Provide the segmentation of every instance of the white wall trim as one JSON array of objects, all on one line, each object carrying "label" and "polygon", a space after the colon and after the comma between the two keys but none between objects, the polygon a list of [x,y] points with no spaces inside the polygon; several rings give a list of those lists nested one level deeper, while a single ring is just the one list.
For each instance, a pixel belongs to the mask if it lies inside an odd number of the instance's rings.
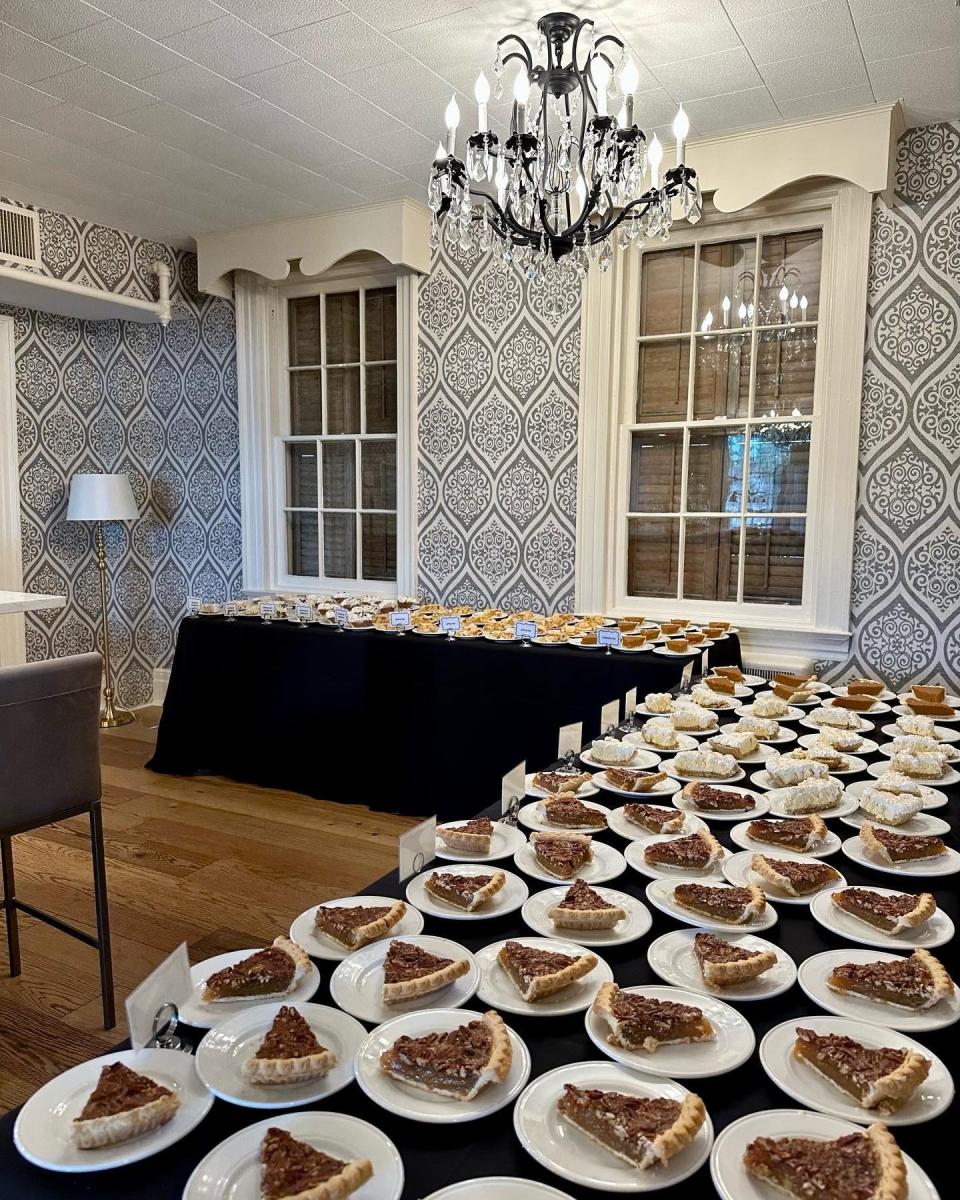
[{"label": "white wall trim", "polygon": [[269,416],[268,407],[273,390],[271,386],[271,329],[276,320],[276,304],[271,290],[263,279],[251,273],[238,271],[235,282],[237,341],[238,403],[241,512],[242,578],[244,590],[260,591],[266,588],[270,528],[269,511],[264,503],[265,469],[269,452]]},{"label": "white wall trim", "polygon": [[[23,592],[23,576],[20,513],[20,491],[16,410],[14,318],[0,315],[0,590]],[[25,619],[22,613],[0,615],[0,664],[7,666],[25,663]]]}]

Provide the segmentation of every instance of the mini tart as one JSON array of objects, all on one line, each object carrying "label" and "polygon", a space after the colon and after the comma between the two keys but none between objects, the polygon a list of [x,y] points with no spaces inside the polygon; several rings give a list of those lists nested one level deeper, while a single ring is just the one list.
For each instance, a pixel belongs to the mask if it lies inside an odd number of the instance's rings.
[{"label": "mini tart", "polygon": [[846,914],[872,927],[894,934],[923,925],[936,911],[937,905],[934,897],[931,893],[886,895],[862,888],[841,888],[830,893],[832,902]]},{"label": "mini tart", "polygon": [[502,870],[497,869],[488,874],[462,875],[444,871],[434,871],[425,882],[425,890],[434,898],[452,906],[471,912],[481,907],[505,887],[506,875]]},{"label": "mini tart", "polygon": [[624,805],[622,811],[627,821],[651,833],[674,833],[683,830],[686,815],[676,809],[634,802]]},{"label": "mini tart", "polygon": [[626,911],[618,905],[608,902],[583,880],[575,880],[559,903],[547,910],[547,915],[556,927],[586,930],[611,929],[627,917]]},{"label": "mini tart", "polygon": [[442,844],[449,848],[487,854],[491,849],[493,830],[493,822],[487,817],[470,820],[460,825],[452,826],[437,826],[436,835]]},{"label": "mini tart", "polygon": [[656,999],[620,989],[616,983],[608,981],[601,984],[591,1010],[608,1026],[607,1040],[613,1045],[629,1050],[653,1053],[659,1046],[713,1040],[716,1035],[711,1023],[701,1010],[694,1006]]},{"label": "mini tart", "polygon": [[563,795],[545,797],[540,803],[546,820],[554,824],[572,828],[586,827],[592,829],[605,829],[607,825],[605,812],[599,809],[589,807],[572,795]]},{"label": "mini tart", "polygon": [[434,992],[452,983],[470,970],[470,963],[467,959],[453,960],[434,955],[413,943],[394,939],[389,943],[383,965],[384,978],[382,996],[383,1004],[399,1003]]},{"label": "mini tart", "polygon": [[498,961],[514,985],[524,1001],[532,1002],[554,994],[585,976],[597,965],[598,959],[592,953],[574,956],[508,941],[498,951]]},{"label": "mini tart", "polygon": [[607,768],[605,774],[607,781],[613,786],[621,790],[636,793],[642,793],[651,791],[660,783],[669,778],[664,771],[650,772],[620,768]]},{"label": "mini tart", "polygon": [[888,863],[908,862],[933,858],[945,853],[946,847],[942,839],[935,835],[907,835],[894,832],[881,826],[865,824],[860,828],[860,839],[867,856],[877,861]]},{"label": "mini tart", "polygon": [[763,914],[766,908],[766,898],[761,888],[752,885],[744,887],[711,886],[692,883],[680,883],[673,890],[673,899],[679,906],[714,920],[728,922],[733,925],[746,924]]},{"label": "mini tart", "polygon": [[704,980],[708,985],[723,988],[754,979],[777,964],[777,955],[772,951],[741,948],[712,933],[697,932],[694,939],[694,952]]},{"label": "mini tart", "polygon": [[794,1137],[759,1137],[749,1144],[743,1156],[743,1163],[748,1173],[771,1184],[794,1200],[897,1200],[907,1199],[906,1169],[900,1150],[885,1124],[876,1122],[862,1132],[851,1133],[832,1140]]},{"label": "mini tart", "polygon": [[271,1126],[267,1131],[261,1144],[260,1156],[261,1170],[261,1200],[343,1200],[364,1185],[373,1176],[373,1166],[368,1160],[359,1159],[348,1161],[339,1160],[295,1138],[285,1130]]},{"label": "mini tart", "polygon": [[119,1062],[103,1066],[97,1083],[72,1126],[73,1139],[78,1149],[95,1149],[127,1141],[151,1131],[170,1121],[179,1107],[179,1101],[174,1092]]},{"label": "mini tart", "polygon": [[706,1114],[702,1099],[688,1092],[681,1101],[659,1097],[642,1097],[597,1089],[582,1089],[570,1084],[564,1084],[564,1093],[557,1102],[557,1111],[562,1118],[600,1146],[632,1166],[642,1169],[665,1163],[691,1142],[704,1122]]},{"label": "mini tart", "polygon": [[706,830],[698,830],[687,836],[649,844],[644,848],[644,861],[651,865],[697,871],[708,871],[725,856],[725,850],[719,841]]},{"label": "mini tart", "polygon": [[537,772],[532,779],[532,785],[552,794],[575,793],[582,786],[590,782],[592,777],[590,773],[585,773],[572,774],[564,772]]},{"label": "mini tart", "polygon": [[862,1108],[891,1114],[908,1102],[928,1074],[932,1062],[915,1051],[885,1047],[877,1048],[867,1047],[849,1037],[831,1034],[821,1035],[809,1029],[798,1026],[793,1056],[811,1068],[842,1092],[854,1098]]},{"label": "mini tart", "polygon": [[767,882],[792,896],[800,896],[809,895],[838,880],[840,876],[836,870],[821,861],[809,861],[801,862],[776,858],[756,852],[751,859],[751,869]]},{"label": "mini tart", "polygon": [[356,949],[384,936],[400,922],[406,913],[406,905],[400,900],[388,906],[320,906],[314,914],[314,927],[316,932],[328,938],[343,948]]},{"label": "mini tart", "polygon": [[482,1017],[446,1032],[436,1032],[415,1038],[401,1035],[380,1057],[380,1068],[383,1073],[414,1088],[463,1101],[471,1100],[487,1085],[507,1079],[512,1063],[512,1045],[506,1027],[497,1012],[487,1011]]},{"label": "mini tart", "polygon": [[821,846],[828,836],[828,829],[824,821],[817,815],[807,815],[802,817],[775,820],[769,819],[758,819],[749,823],[746,833],[752,840],[801,852],[808,852]]},{"label": "mini tart", "polygon": [[755,808],[755,801],[752,796],[719,788],[700,782],[686,784],[681,792],[682,796],[690,802],[698,809],[705,812],[749,812]]},{"label": "mini tart", "polygon": [[924,949],[917,949],[909,957],[865,963],[842,963],[835,967],[825,981],[833,991],[854,995],[903,1008],[918,1010],[929,1008],[953,995],[954,987],[953,981],[939,960]]},{"label": "mini tart", "polygon": [[581,867],[592,860],[591,838],[587,835],[576,833],[537,833],[531,834],[529,841],[538,864],[548,873],[558,878],[571,879]]},{"label": "mini tart", "polygon": [[297,1009],[285,1005],[280,1007],[269,1029],[254,1055],[242,1064],[242,1075],[246,1081],[253,1084],[280,1085],[304,1082],[326,1074],[336,1065],[336,1055],[318,1041],[307,1021]]},{"label": "mini tart", "polygon": [[270,947],[257,951],[231,966],[224,968],[208,977],[202,985],[201,998],[205,1003],[217,1003],[252,998],[263,1000],[281,997],[290,993],[311,965],[307,951],[284,936],[278,936]]}]

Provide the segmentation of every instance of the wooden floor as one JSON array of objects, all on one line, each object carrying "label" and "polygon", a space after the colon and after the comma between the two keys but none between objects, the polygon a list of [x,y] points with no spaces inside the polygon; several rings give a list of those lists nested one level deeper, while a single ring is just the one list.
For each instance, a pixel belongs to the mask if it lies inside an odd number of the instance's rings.
[{"label": "wooden floor", "polygon": [[[123,1002],[129,991],[180,942],[187,941],[192,962],[228,950],[258,945],[289,929],[292,918],[316,902],[356,891],[396,865],[396,837],[413,823],[411,819],[240,784],[219,777],[183,778],[155,774],[143,768],[151,753],[156,712],[145,711],[137,725],[103,735],[103,806],[118,1021],[116,1029],[103,1031],[96,952],[33,919],[20,918],[23,973],[9,979],[4,934],[0,942],[0,1113],[22,1102],[41,1084],[71,1065],[104,1052],[126,1035]],[[87,818],[78,818],[14,839],[17,894],[24,900],[95,932]]]}]

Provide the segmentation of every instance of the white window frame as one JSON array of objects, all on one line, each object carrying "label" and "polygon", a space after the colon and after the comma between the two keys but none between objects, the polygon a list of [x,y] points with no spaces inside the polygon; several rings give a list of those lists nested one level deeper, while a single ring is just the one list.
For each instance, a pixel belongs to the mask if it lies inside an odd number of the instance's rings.
[{"label": "white window frame", "polygon": [[[802,604],[794,605],[628,596],[626,590],[627,538],[626,507],[629,483],[630,431],[635,402],[642,253],[621,253],[607,276],[592,273],[586,289],[582,322],[581,419],[578,489],[576,604],[579,611],[602,611],[613,615],[710,616],[731,621],[753,633],[751,640],[774,651],[799,651],[812,657],[839,658],[849,646],[849,613],[856,490],[859,411],[862,380],[871,195],[853,184],[837,183],[802,189],[730,215],[709,210],[702,225],[691,227],[679,222],[673,228],[670,246],[733,239],[765,232],[821,228],[823,234],[818,332]],[[732,424],[726,417],[696,423],[708,429]]]}]

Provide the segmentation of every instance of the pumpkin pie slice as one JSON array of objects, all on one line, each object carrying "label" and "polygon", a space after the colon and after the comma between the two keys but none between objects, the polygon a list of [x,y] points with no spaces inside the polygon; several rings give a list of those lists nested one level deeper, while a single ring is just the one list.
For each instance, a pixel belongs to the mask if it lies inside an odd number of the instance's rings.
[{"label": "pumpkin pie slice", "polygon": [[314,915],[314,926],[316,931],[341,947],[352,950],[363,946],[385,935],[401,921],[406,912],[406,906],[401,900],[387,906],[366,905],[334,906],[319,906]]},{"label": "pumpkin pie slice", "polygon": [[484,817],[470,820],[462,824],[453,826],[437,826],[436,836],[443,845],[453,849],[489,854],[491,849],[493,830],[493,820]]},{"label": "pumpkin pie slice", "polygon": [[581,867],[592,860],[591,839],[589,835],[574,833],[545,833],[537,832],[532,834],[529,839],[539,866],[549,874],[562,879],[571,879]]},{"label": "pumpkin pie slice", "polygon": [[564,1093],[557,1102],[557,1111],[564,1120],[618,1158],[641,1170],[666,1163],[692,1141],[705,1120],[705,1108],[701,1098],[688,1092],[681,1101],[662,1097],[644,1097],[613,1091],[579,1088],[571,1084],[564,1084]]},{"label": "pumpkin pie slice", "polygon": [[417,1089],[462,1101],[472,1100],[485,1086],[507,1079],[512,1063],[512,1046],[509,1034],[499,1014],[489,1010],[481,1018],[444,1032],[433,1032],[421,1037],[400,1036],[380,1057],[380,1070],[392,1078]]},{"label": "pumpkin pie slice", "polygon": [[597,964],[598,960],[593,954],[569,955],[508,940],[498,952],[498,961],[514,985],[524,1001],[532,1002],[554,994],[588,974]]},{"label": "pumpkin pie slice", "polygon": [[102,1067],[97,1083],[72,1126],[73,1139],[78,1149],[95,1149],[127,1141],[151,1131],[170,1121],[180,1105],[174,1092],[119,1062]]},{"label": "pumpkin pie slice", "polygon": [[207,1003],[219,1003],[251,998],[263,999],[279,998],[290,993],[311,965],[307,951],[284,936],[278,936],[270,946],[255,952],[233,965],[215,972],[203,982],[200,998]]},{"label": "pumpkin pie slice", "polygon": [[799,897],[812,894],[842,878],[835,869],[822,862],[814,860],[799,861],[774,858],[762,853],[755,853],[751,861],[751,869],[768,883],[791,896]]},{"label": "pumpkin pie slice", "polygon": [[860,830],[860,839],[867,856],[877,861],[891,864],[930,859],[946,853],[946,845],[938,835],[909,835],[895,832],[882,826],[864,824]]},{"label": "pumpkin pie slice", "polygon": [[797,1026],[793,1056],[811,1068],[842,1092],[851,1097],[864,1109],[875,1109],[886,1114],[894,1112],[908,1102],[928,1074],[932,1063],[919,1053],[909,1049],[867,1047],[850,1037],[832,1034],[819,1034],[812,1030]]},{"label": "pumpkin pie slice", "polygon": [[612,929],[621,921],[626,919],[627,913],[623,908],[606,900],[583,880],[575,880],[559,903],[547,910],[547,915],[556,927],[585,930],[595,930]]},{"label": "pumpkin pie slice", "polygon": [[453,960],[430,953],[413,942],[394,939],[389,943],[384,960],[383,970],[384,976],[382,999],[384,1004],[399,1003],[435,992],[449,985],[469,971],[470,963],[467,959]]},{"label": "pumpkin pie slice", "polygon": [[622,811],[626,820],[651,833],[673,833],[682,831],[685,823],[685,814],[673,808],[633,802],[624,805]]},{"label": "pumpkin pie slice", "polygon": [[685,785],[680,794],[697,809],[704,812],[750,812],[756,807],[754,796],[714,787],[701,781]]},{"label": "pumpkin pie slice", "polygon": [[424,886],[429,895],[442,902],[463,910],[471,912],[481,907],[506,886],[506,874],[501,870],[497,869],[488,874],[477,874],[465,875],[444,871],[435,871],[427,879]]},{"label": "pumpkin pie slice", "polygon": [[744,887],[712,886],[693,883],[682,883],[673,888],[673,899],[678,905],[703,917],[735,925],[747,924],[764,913],[766,906],[766,898],[761,888],[751,885]]},{"label": "pumpkin pie slice", "polygon": [[907,1009],[920,1010],[932,1007],[953,995],[954,985],[950,976],[938,959],[924,949],[917,949],[908,957],[864,963],[842,963],[833,968],[826,981],[832,990]]},{"label": "pumpkin pie slice", "polygon": [[708,871],[725,856],[726,852],[720,842],[706,830],[697,830],[693,834],[660,842],[653,842],[644,848],[644,861],[651,865],[693,871]]},{"label": "pumpkin pie slice", "polygon": [[591,808],[572,795],[563,794],[542,799],[540,807],[545,819],[552,824],[570,828],[606,829],[607,824],[605,812],[597,808]]},{"label": "pumpkin pie slice", "polygon": [[621,990],[614,982],[603,982],[591,1009],[608,1027],[607,1040],[613,1045],[629,1050],[653,1053],[659,1046],[713,1040],[715,1032],[710,1021],[699,1007],[647,997],[639,993]]},{"label": "pumpkin pie slice", "polygon": [[775,820],[771,819],[758,819],[749,823],[746,832],[752,840],[800,852],[808,852],[821,846],[828,836],[828,829],[824,821],[818,816],[812,814],[801,817]]},{"label": "pumpkin pie slice", "polygon": [[694,939],[694,952],[704,980],[710,986],[723,988],[752,980],[777,964],[777,955],[771,950],[742,948],[712,933],[697,932]]},{"label": "pumpkin pie slice", "polygon": [[592,777],[589,772],[573,774],[566,772],[539,772],[533,775],[532,782],[533,786],[552,794],[575,793],[582,786],[590,782]]},{"label": "pumpkin pie slice", "polygon": [[839,908],[850,916],[874,928],[892,934],[897,934],[904,930],[919,927],[932,917],[937,908],[934,896],[928,892],[915,895],[901,893],[889,895],[863,888],[842,888],[831,892],[831,900]]},{"label": "pumpkin pie slice", "polygon": [[269,1085],[283,1085],[303,1082],[326,1075],[336,1063],[336,1054],[321,1044],[303,1015],[295,1008],[285,1005],[280,1007],[255,1054],[242,1064],[242,1075],[249,1083]]},{"label": "pumpkin pie slice", "polygon": [[885,1124],[877,1122],[864,1131],[844,1135],[833,1140],[795,1137],[759,1137],[749,1144],[743,1156],[744,1167],[749,1174],[770,1184],[794,1200],[808,1200],[815,1196],[819,1200],[907,1200],[906,1168],[900,1150]]},{"label": "pumpkin pie slice", "polygon": [[373,1166],[368,1160],[358,1159],[344,1162],[294,1137],[287,1130],[271,1127],[267,1131],[261,1144],[260,1156],[261,1172],[261,1200],[342,1200],[356,1191],[373,1176]]}]

